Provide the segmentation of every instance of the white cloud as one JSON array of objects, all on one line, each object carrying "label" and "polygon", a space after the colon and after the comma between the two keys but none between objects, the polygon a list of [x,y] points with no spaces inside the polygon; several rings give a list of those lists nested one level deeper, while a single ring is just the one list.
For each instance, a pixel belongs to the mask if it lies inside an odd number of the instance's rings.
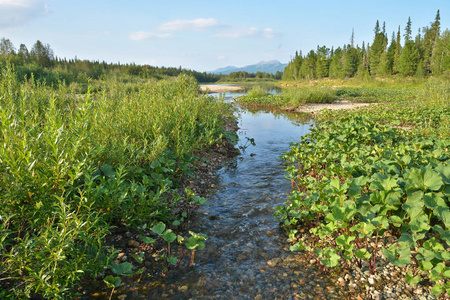
[{"label": "white cloud", "polygon": [[223,55],[219,55],[217,58],[217,60],[222,61],[226,59],[227,57]]},{"label": "white cloud", "polygon": [[167,31],[197,31],[204,30],[211,27],[217,26],[219,23],[217,19],[211,18],[206,19],[202,18],[197,18],[199,19],[187,20],[178,20],[170,22],[165,23],[160,26],[160,30]]},{"label": "white cloud", "polygon": [[0,0],[0,28],[4,28],[20,26],[36,18],[49,12],[48,6],[41,0]]},{"label": "white cloud", "polygon": [[166,39],[172,37],[172,34],[168,33],[162,33],[164,34],[159,33],[147,32],[141,31],[137,31],[139,32],[134,32],[129,35],[129,39],[134,40],[138,40],[157,39]]},{"label": "white cloud", "polygon": [[269,28],[264,29],[262,30],[255,27],[250,27],[248,28],[236,28],[223,31],[215,35],[215,36],[219,37],[234,38],[250,38],[250,37],[254,38],[273,39],[277,34],[273,29]]}]

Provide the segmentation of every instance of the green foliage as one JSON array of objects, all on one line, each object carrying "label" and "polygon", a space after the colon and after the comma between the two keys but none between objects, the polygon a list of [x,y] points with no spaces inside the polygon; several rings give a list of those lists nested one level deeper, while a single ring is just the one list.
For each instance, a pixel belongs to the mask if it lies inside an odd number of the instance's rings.
[{"label": "green foliage", "polygon": [[[137,89],[127,90],[121,82],[110,82],[101,87],[105,92],[94,96],[90,91],[84,96],[76,95],[62,85],[53,89],[32,80],[25,83],[19,82],[11,66],[2,69],[0,84],[0,197],[0,273],[3,278],[11,278],[0,282],[3,289],[21,299],[37,294],[50,298],[70,297],[72,286],[84,276],[93,277],[103,273],[115,253],[104,246],[103,240],[112,225],[136,226],[146,222],[170,222],[180,219],[171,213],[177,199],[165,194],[176,186],[180,175],[190,173],[194,159],[188,154],[223,137],[222,116],[229,107],[215,98],[198,95],[198,83],[191,77],[183,75],[174,80],[139,85]],[[130,266],[121,264],[112,267],[117,276],[130,275]],[[198,196],[193,195],[184,200],[192,207],[204,202]],[[164,241],[173,243],[175,234],[166,230]],[[116,286],[118,282],[114,277],[106,280],[108,284]],[[149,243],[153,240],[149,238],[144,241]]]},{"label": "green foliage", "polygon": [[[448,138],[441,138],[437,135],[419,138],[419,133],[406,134],[404,130],[390,127],[397,122],[391,111],[381,117],[389,126],[379,125],[377,117],[379,111],[372,112],[368,110],[353,115],[330,118],[333,113],[321,117],[318,124],[283,156],[288,165],[286,177],[291,180],[295,188],[285,206],[278,206],[276,214],[290,232],[290,237],[298,242],[290,248],[295,251],[311,248],[325,267],[335,267],[345,261],[356,263],[367,259],[372,273],[375,272],[377,248],[383,244],[382,256],[395,266],[404,267],[412,264],[418,269],[405,275],[408,283],[419,283],[422,277],[434,282],[433,293],[437,295],[444,292],[450,279],[450,272],[444,262],[449,259],[450,193],[450,143]],[[448,109],[420,110],[416,108],[415,113],[419,115],[416,122],[434,110],[436,118],[449,113]],[[307,241],[297,235],[299,226],[306,227],[318,239]],[[384,238],[388,235],[396,239],[389,242]]]},{"label": "green foliage", "polygon": [[307,55],[303,55],[297,51],[295,55],[285,68],[282,79],[286,81],[311,80],[327,77],[332,78],[350,78],[355,77],[368,80],[372,77],[399,74],[403,77],[416,76],[420,78],[428,75],[441,76],[448,72],[450,64],[450,35],[448,29],[441,33],[440,26],[440,15],[438,10],[434,21],[430,27],[423,27],[424,36],[420,33],[412,40],[411,22],[409,18],[406,25],[404,37],[405,37],[404,48],[401,47],[400,26],[397,35],[393,34],[389,45],[384,23],[381,29],[378,19],[374,31],[374,37],[369,47],[364,44],[360,47],[353,44],[353,33],[350,44],[346,44],[331,51],[325,46],[317,47],[316,51],[310,50]]},{"label": "green foliage", "polygon": [[326,88],[301,88],[299,89],[283,89],[281,94],[274,95],[266,93],[263,94],[254,92],[250,93],[246,96],[242,96],[237,99],[237,102],[245,106],[272,107],[287,107],[298,106],[302,104],[313,103],[331,103],[339,98],[334,90]]}]

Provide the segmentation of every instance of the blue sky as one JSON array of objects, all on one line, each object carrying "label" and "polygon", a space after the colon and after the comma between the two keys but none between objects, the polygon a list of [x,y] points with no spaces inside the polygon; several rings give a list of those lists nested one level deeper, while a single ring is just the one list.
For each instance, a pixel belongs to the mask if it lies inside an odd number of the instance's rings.
[{"label": "blue sky", "polygon": [[442,29],[450,28],[450,0],[376,0],[368,1],[360,0],[284,1],[208,0],[150,0],[144,1],[88,0],[0,0],[0,37],[10,38],[17,50],[22,42],[30,49],[37,40],[50,44],[56,55],[60,57],[117,62],[188,68],[200,71],[208,71],[229,65],[242,66],[268,60],[278,60],[284,63],[288,62],[297,49],[306,53],[320,45],[337,47],[349,42],[353,28],[355,32],[355,43],[371,42],[376,21],[385,21],[389,39],[400,25],[402,34],[407,21],[411,16],[414,37],[419,29],[432,23],[439,8]]}]

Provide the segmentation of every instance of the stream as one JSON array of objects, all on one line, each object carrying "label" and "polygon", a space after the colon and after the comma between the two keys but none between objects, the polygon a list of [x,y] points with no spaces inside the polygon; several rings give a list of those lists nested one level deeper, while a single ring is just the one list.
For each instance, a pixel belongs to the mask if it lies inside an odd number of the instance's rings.
[{"label": "stream", "polygon": [[[205,250],[196,252],[195,268],[177,269],[158,283],[128,295],[127,299],[313,299],[335,298],[333,285],[319,270],[315,265],[310,266],[309,259],[301,254],[290,252],[286,234],[281,230],[278,221],[273,215],[277,206],[285,202],[291,190],[291,182],[284,177],[285,167],[279,157],[288,149],[291,142],[298,141],[300,136],[308,133],[312,124],[310,120],[299,122],[299,117],[291,114],[278,114],[263,111],[253,112],[239,108],[239,131],[240,145],[245,144],[247,137],[254,139],[256,146],[250,146],[229,165],[218,171],[219,182],[217,190],[207,203],[200,207],[190,227],[191,231],[205,233],[208,237]],[[232,97],[242,95],[237,93],[225,93],[226,101],[232,101]]]}]

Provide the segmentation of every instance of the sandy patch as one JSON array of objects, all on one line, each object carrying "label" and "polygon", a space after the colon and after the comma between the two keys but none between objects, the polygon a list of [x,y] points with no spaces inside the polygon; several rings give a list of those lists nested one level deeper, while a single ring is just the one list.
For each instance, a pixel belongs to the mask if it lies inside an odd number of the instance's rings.
[{"label": "sandy patch", "polygon": [[219,93],[235,91],[239,91],[244,90],[244,88],[240,86],[232,86],[214,85],[202,85],[201,84],[200,89],[203,92],[207,92],[205,91],[209,90],[209,93]]},{"label": "sandy patch", "polygon": [[369,103],[353,103],[349,101],[345,100],[339,100],[341,101],[336,101],[332,103],[318,104],[309,104],[302,106],[299,107],[295,109],[296,112],[311,113],[316,113],[322,111],[320,110],[328,109],[333,110],[352,109],[372,105]]}]

